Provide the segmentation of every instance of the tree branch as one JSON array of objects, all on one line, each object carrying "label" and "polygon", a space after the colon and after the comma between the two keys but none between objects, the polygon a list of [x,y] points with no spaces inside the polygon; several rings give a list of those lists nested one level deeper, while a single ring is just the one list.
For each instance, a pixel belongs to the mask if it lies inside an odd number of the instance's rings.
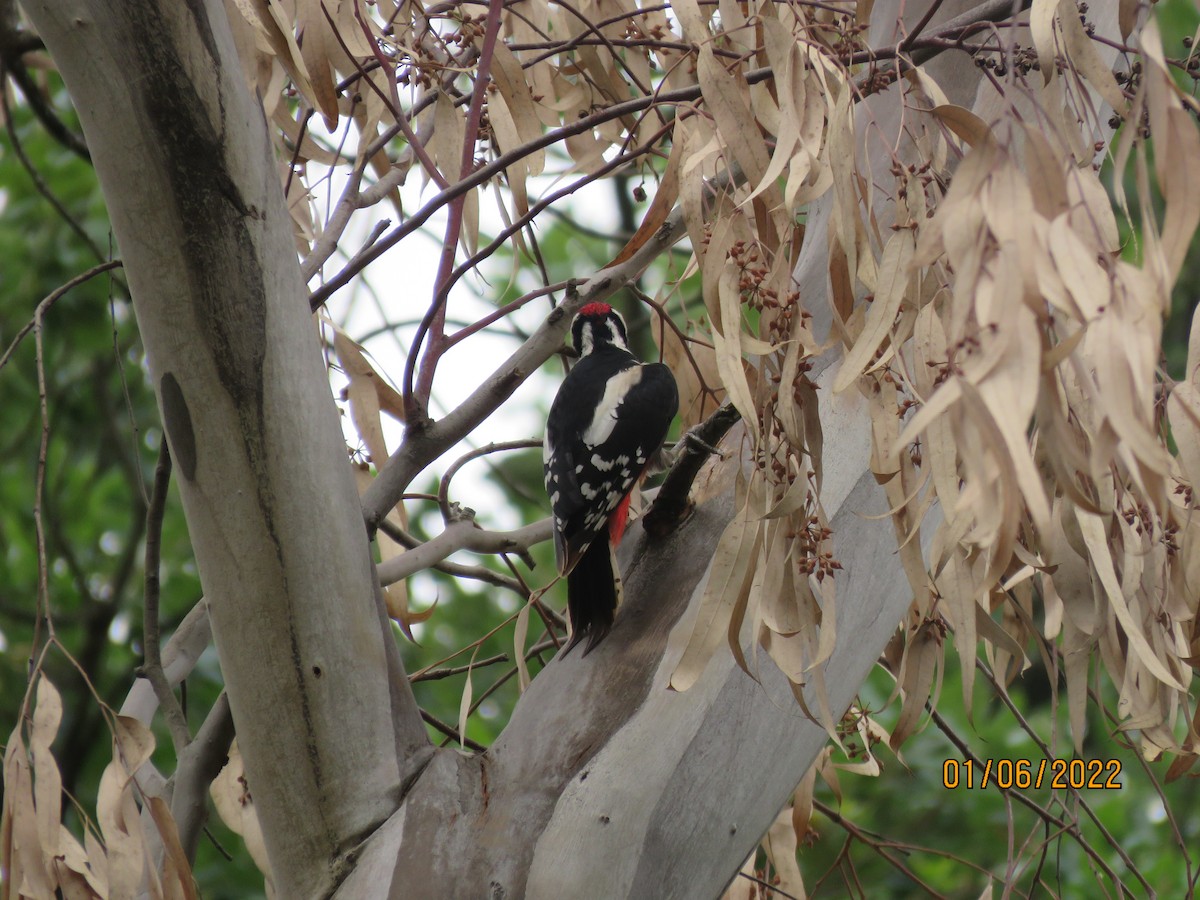
[{"label": "tree branch", "polygon": [[227,695],[223,691],[217,699],[194,739],[179,755],[177,768],[172,778],[171,812],[178,828],[180,841],[189,862],[194,863],[197,845],[208,815],[207,789],[220,772],[225,763],[235,732]]},{"label": "tree branch", "polygon": [[0,370],[4,367],[23,339],[34,329],[51,306],[72,289],[100,274],[123,265],[121,260],[110,260],[99,264],[74,277],[53,291],[40,301],[35,310],[34,316],[17,333],[5,351],[0,357]]},{"label": "tree branch", "polygon": [[24,54],[45,48],[39,36],[21,30],[14,0],[5,0],[0,5],[0,82],[7,71],[20,89],[34,115],[53,138],[73,153],[90,162],[90,154],[83,138],[68,128],[49,105],[31,76],[22,59]]},{"label": "tree branch", "polygon": [[437,497],[437,501],[442,512],[443,518],[447,523],[452,520],[451,505],[448,495],[450,483],[461,468],[470,462],[493,453],[524,449],[540,448],[542,443],[541,439],[526,439],[498,443],[493,442],[473,450],[459,458],[448,468],[440,481]]},{"label": "tree branch", "polygon": [[167,439],[165,433],[161,440],[150,503],[146,515],[143,624],[144,663],[141,673],[150,683],[162,709],[177,755],[181,755],[192,739],[183,711],[166,678],[161,662],[159,624],[161,532],[172,468]]},{"label": "tree branch", "polygon": [[[433,300],[415,335],[406,361],[403,385],[404,410],[410,421],[427,416],[429,398],[437,365],[444,350],[444,333],[449,281],[461,235],[466,194],[462,193],[451,201],[435,283]],[[491,77],[491,68],[500,28],[500,14],[504,5],[503,0],[489,0],[482,46],[470,103],[467,113],[459,173],[460,180],[470,172],[475,163],[475,146],[480,130],[484,102]],[[419,373],[415,367],[420,358]],[[428,346],[423,345],[428,335]]]},{"label": "tree branch", "polygon": [[[168,684],[172,688],[180,683],[188,676],[211,641],[211,624],[209,619],[207,601],[202,597],[186,615],[161,651],[161,665]],[[149,726],[158,707],[158,699],[148,679],[136,679],[120,708],[120,715],[132,717]]]},{"label": "tree branch", "polygon": [[456,551],[467,550],[479,553],[527,553],[528,547],[550,539],[552,535],[552,521],[547,518],[514,531],[496,532],[483,530],[469,517],[460,517],[450,523],[442,533],[417,547],[379,564],[378,571],[381,584],[389,585],[435,565]]},{"label": "tree branch", "polygon": [[[508,589],[523,598],[527,598],[527,591],[517,580],[482,566],[461,565],[443,560],[432,565],[433,569],[449,576],[457,578],[468,578]],[[401,545],[410,550],[423,546],[423,542],[386,519],[379,523],[379,530]]]},{"label": "tree branch", "polygon": [[714,448],[729,430],[740,418],[740,413],[728,402],[716,410],[707,420],[683,435],[677,445],[680,452],[660,488],[651,507],[642,518],[643,527],[650,534],[661,537],[671,532],[688,517],[693,507],[689,495],[692,483]]},{"label": "tree branch", "polygon": [[[590,130],[607,122],[637,113],[656,105],[677,105],[695,102],[703,96],[697,85],[657,93],[614,104],[547,132],[536,139],[511,149],[434,196],[425,205],[366,252],[355,268],[347,267],[310,294],[310,308],[318,308],[335,292],[349,283],[356,273],[423,225],[441,207],[492,178],[514,163],[535,152]],[[989,0],[942,25],[932,34],[903,46],[861,51],[849,55],[841,61],[849,66],[897,58],[908,52],[913,64],[920,64],[948,50],[945,40],[963,36],[979,25],[1007,18],[1012,11],[1012,0]],[[748,84],[752,85],[774,78],[774,72],[769,66],[748,71],[745,76]],[[1032,0],[1018,0],[1023,10]],[[865,88],[857,98],[868,95],[871,91]]]}]

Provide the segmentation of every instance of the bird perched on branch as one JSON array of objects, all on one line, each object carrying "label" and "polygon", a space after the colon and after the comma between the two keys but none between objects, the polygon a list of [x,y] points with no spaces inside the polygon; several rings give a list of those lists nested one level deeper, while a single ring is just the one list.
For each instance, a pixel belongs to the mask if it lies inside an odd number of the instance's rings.
[{"label": "bird perched on branch", "polygon": [[678,388],[668,367],[660,363],[643,364],[628,349],[626,325],[620,315],[604,302],[585,304],[572,324],[572,341],[579,358],[560,387],[549,412],[544,443],[544,474],[553,514],[557,571],[568,578],[568,606],[573,632],[565,652],[587,637],[586,656],[610,631],[621,592],[613,552],[625,529],[631,494],[660,450],[678,406]]}]

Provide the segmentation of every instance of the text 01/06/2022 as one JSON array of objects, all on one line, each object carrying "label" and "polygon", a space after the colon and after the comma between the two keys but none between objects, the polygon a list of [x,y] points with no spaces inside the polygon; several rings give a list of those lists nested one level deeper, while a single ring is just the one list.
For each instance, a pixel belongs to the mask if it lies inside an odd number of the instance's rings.
[{"label": "text 01/06/2022", "polygon": [[943,787],[947,789],[997,787],[1004,790],[1048,787],[1052,789],[1086,789],[1119,790],[1123,785],[1119,780],[1122,764],[1120,760],[1044,759],[1036,762],[1025,759],[989,759],[982,760],[966,760],[946,759],[943,763]]}]

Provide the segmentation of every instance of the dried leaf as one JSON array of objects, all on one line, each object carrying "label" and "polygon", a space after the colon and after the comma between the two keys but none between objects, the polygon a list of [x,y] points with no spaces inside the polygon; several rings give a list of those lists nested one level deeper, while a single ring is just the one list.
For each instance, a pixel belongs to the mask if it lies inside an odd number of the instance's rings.
[{"label": "dried leaf", "polygon": [[479,650],[479,643],[473,650],[466,674],[464,686],[460,701],[460,706],[458,720],[458,732],[460,739],[460,746],[464,748],[467,731],[468,718],[470,713],[473,699],[473,681],[472,677],[473,669]]},{"label": "dried leaf", "polygon": [[1034,46],[1037,52],[1039,67],[1044,84],[1048,84],[1057,72],[1056,60],[1057,48],[1054,32],[1054,23],[1061,0],[1033,0],[1029,22],[1030,31]]},{"label": "dried leaf", "polygon": [[364,348],[350,338],[341,328],[334,326],[334,349],[342,369],[349,381],[346,396],[355,428],[366,444],[372,459],[378,467],[390,458],[382,428],[381,413],[386,411],[398,421],[403,421],[403,401],[398,392],[385,382],[368,360]]},{"label": "dried leaf", "polygon": [[131,778],[151,756],[155,747],[155,740],[152,731],[136,718],[118,715],[114,720],[114,759],[122,764]]},{"label": "dried leaf", "polygon": [[973,112],[962,107],[952,104],[943,104],[935,107],[929,111],[943,122],[961,139],[972,147],[978,147],[993,139],[992,131],[985,122]]},{"label": "dried leaf", "polygon": [[749,103],[745,78],[740,69],[730,73],[716,58],[711,46],[706,43],[700,47],[697,65],[698,78],[707,105],[711,111],[721,136],[751,185],[761,183],[769,164],[769,156],[764,142],[754,123],[754,119]]},{"label": "dried leaf", "polygon": [[899,229],[888,239],[879,268],[879,286],[875,299],[871,305],[863,329],[844,358],[833,388],[836,394],[856,381],[859,376],[876,368],[881,362],[871,364],[871,360],[879,350],[892,328],[907,290],[915,248],[914,233],[908,229]]},{"label": "dried leaf", "polygon": [[107,859],[107,879],[111,900],[131,900],[136,896],[143,877],[146,851],[139,815],[133,792],[132,778],[122,762],[115,759],[106,768],[101,776],[97,804],[97,821],[104,839]]},{"label": "dried leaf", "polygon": [[56,872],[65,897],[87,899],[107,897],[108,888],[105,876],[106,869],[103,849],[98,846],[92,846],[89,852],[64,826],[60,826],[58,844],[60,857],[57,861]]},{"label": "dried leaf", "polygon": [[39,898],[54,896],[55,880],[41,849],[38,816],[35,803],[33,774],[19,727],[10,737],[5,751],[4,770],[4,855],[7,879],[22,891]]},{"label": "dried leaf", "polygon": [[1093,40],[1085,30],[1074,0],[1060,0],[1058,18],[1067,55],[1074,70],[1090,82],[1107,104],[1117,113],[1125,114],[1128,104],[1111,70],[1111,66],[1102,59]]},{"label": "dried leaf", "polygon": [[176,823],[166,802],[161,797],[153,796],[147,800],[151,815],[163,842],[164,856],[163,886],[165,896],[169,898],[181,898],[192,900],[199,897],[191,873],[187,858],[181,844]]},{"label": "dried leaf", "polygon": [[941,663],[941,644],[936,635],[936,627],[933,623],[927,622],[919,626],[908,642],[898,681],[904,697],[902,709],[893,732],[889,746],[894,750],[900,747],[915,730],[924,712],[925,704],[929,698],[935,675]]},{"label": "dried leaf", "polygon": [[1089,551],[1094,572],[1104,589],[1112,610],[1121,626],[1130,646],[1147,670],[1167,686],[1182,691],[1186,691],[1186,685],[1175,675],[1169,671],[1147,642],[1140,623],[1134,620],[1116,577],[1108,541],[1099,517],[1077,509],[1076,516],[1080,531]]},{"label": "dried leaf", "polygon": [[240,751],[236,738],[230,748],[226,764],[210,786],[210,793],[217,813],[226,826],[241,837],[255,864],[264,877],[268,895],[274,895],[274,883],[262,833],[251,792],[251,787],[247,781]]},{"label": "dried leaf", "polygon": [[531,682],[531,677],[526,660],[526,645],[528,637],[528,630],[531,608],[535,598],[531,596],[518,613],[514,629],[514,658],[517,667],[519,691],[523,693]]},{"label": "dried leaf", "polygon": [[1200,167],[1195,166],[1195,160],[1200,157],[1200,137],[1194,117],[1184,109],[1179,97],[1179,91],[1166,66],[1156,25],[1153,17],[1142,30],[1142,47],[1147,62],[1145,77],[1150,126],[1155,137],[1155,168],[1166,207],[1166,212],[1161,231],[1168,284],[1176,279],[1189,249],[1191,237],[1200,223]]},{"label": "dried leaf", "polygon": [[1133,32],[1134,28],[1137,24],[1138,11],[1141,6],[1140,0],[1121,0],[1118,4],[1120,11],[1118,15],[1121,31],[1121,40],[1126,41]]},{"label": "dried leaf", "polygon": [[743,360],[740,341],[742,332],[740,292],[738,286],[739,272],[732,263],[727,263],[722,270],[718,281],[721,329],[714,328],[712,333],[718,371],[723,385],[728,392],[730,400],[741,415],[743,421],[755,437],[758,432],[758,416]]},{"label": "dried leaf", "polygon": [[748,495],[742,508],[726,528],[718,542],[709,571],[692,634],[680,660],[671,676],[670,687],[678,691],[685,691],[698,680],[723,638],[727,637],[730,623],[737,609],[744,604],[749,592],[762,535],[762,530]]},{"label": "dried leaf", "polygon": [[797,854],[800,836],[794,826],[791,809],[784,809],[778,815],[768,830],[763,842],[764,849],[775,873],[780,890],[794,897],[804,897],[806,893],[803,880],[797,862]]},{"label": "dried leaf", "polygon": [[[541,136],[541,126],[526,76],[519,62],[505,43],[499,41],[494,45],[492,76],[508,111],[511,115],[518,143],[527,144]],[[545,164],[545,149],[537,149],[524,156],[524,165],[530,176],[542,175]]]},{"label": "dried leaf", "polygon": [[63,707],[60,694],[44,674],[37,681],[36,700],[29,740],[29,747],[34,777],[34,801],[36,809],[38,842],[45,860],[50,861],[59,856],[60,813],[62,802],[62,778],[51,748],[62,719]]}]

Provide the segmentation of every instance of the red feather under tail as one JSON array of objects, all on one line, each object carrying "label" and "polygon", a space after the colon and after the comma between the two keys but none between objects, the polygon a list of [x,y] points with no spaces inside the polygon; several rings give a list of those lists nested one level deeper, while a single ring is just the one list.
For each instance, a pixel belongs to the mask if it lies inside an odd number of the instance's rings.
[{"label": "red feather under tail", "polygon": [[627,494],[616,508],[610,515],[608,522],[608,532],[610,541],[614,547],[619,545],[628,523],[628,517],[631,501],[631,494]]}]

